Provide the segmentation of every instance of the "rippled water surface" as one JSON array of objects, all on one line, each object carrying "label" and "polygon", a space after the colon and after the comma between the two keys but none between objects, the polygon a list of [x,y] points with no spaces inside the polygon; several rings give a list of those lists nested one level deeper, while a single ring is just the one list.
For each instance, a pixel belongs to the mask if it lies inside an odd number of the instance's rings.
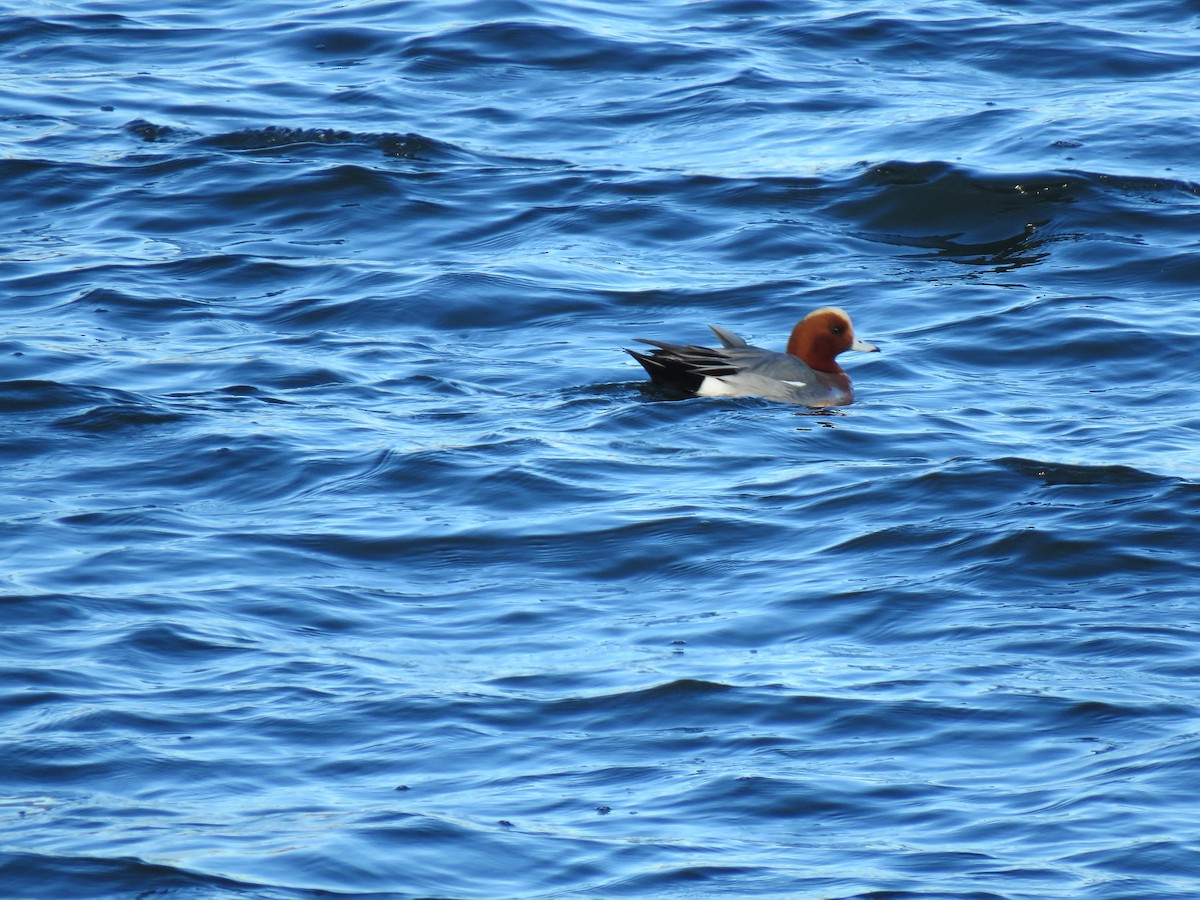
[{"label": "rippled water surface", "polygon": [[[122,2],[31,2],[0,19],[0,721],[0,896],[19,898],[695,898],[1193,898],[1200,894],[1200,399],[1199,4],[1134,0],[858,4],[756,0],[243,3],[183,6]],[[754,400],[679,400],[660,393],[621,349],[644,337],[698,344],[716,323],[776,349],[806,311],[839,304],[882,353],[846,359],[858,401],[831,411]]]}]

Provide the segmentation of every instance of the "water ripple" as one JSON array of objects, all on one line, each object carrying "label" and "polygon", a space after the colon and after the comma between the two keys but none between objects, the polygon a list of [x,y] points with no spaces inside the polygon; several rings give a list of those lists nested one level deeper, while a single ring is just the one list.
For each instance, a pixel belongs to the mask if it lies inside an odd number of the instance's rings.
[{"label": "water ripple", "polygon": [[[20,897],[529,897],[1194,897],[1200,874],[1187,836],[1194,820],[1197,547],[1196,234],[1194,9],[1145,3],[875,8],[749,0],[628,6],[524,0],[296,5],[271,0],[193,11],[129,0],[118,11],[72,2],[0,21],[3,177],[0,487],[0,700],[4,887]],[[698,343],[718,324],[775,349],[808,310],[843,305],[881,354],[845,354],[857,403],[837,410],[797,409],[757,399],[667,399],[622,350],[639,337]]]}]

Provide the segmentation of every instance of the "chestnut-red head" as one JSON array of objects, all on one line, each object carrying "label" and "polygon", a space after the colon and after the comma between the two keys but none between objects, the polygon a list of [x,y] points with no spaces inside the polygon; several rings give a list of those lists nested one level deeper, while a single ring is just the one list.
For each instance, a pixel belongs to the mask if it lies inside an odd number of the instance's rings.
[{"label": "chestnut-red head", "polygon": [[879,348],[856,338],[849,315],[839,307],[824,307],[811,312],[794,327],[787,346],[788,353],[801,359],[815,370],[830,373],[839,373],[844,371],[836,361],[838,355],[847,350],[855,350],[863,352],[876,352]]}]

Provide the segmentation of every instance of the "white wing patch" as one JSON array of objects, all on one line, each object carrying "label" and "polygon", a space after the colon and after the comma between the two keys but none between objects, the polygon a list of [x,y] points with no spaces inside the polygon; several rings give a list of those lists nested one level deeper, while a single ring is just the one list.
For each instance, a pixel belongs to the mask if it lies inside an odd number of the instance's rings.
[{"label": "white wing patch", "polygon": [[699,396],[717,397],[718,396],[738,396],[742,393],[719,377],[711,376],[706,376],[701,383],[695,392]]}]

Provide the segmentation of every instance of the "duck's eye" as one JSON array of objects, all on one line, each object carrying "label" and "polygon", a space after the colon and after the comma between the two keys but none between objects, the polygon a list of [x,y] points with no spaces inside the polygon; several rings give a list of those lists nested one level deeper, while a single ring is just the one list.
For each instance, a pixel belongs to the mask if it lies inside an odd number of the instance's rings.
[{"label": "duck's eye", "polygon": [[845,329],[843,325],[835,324],[830,326],[830,331],[836,335],[842,335]]}]

